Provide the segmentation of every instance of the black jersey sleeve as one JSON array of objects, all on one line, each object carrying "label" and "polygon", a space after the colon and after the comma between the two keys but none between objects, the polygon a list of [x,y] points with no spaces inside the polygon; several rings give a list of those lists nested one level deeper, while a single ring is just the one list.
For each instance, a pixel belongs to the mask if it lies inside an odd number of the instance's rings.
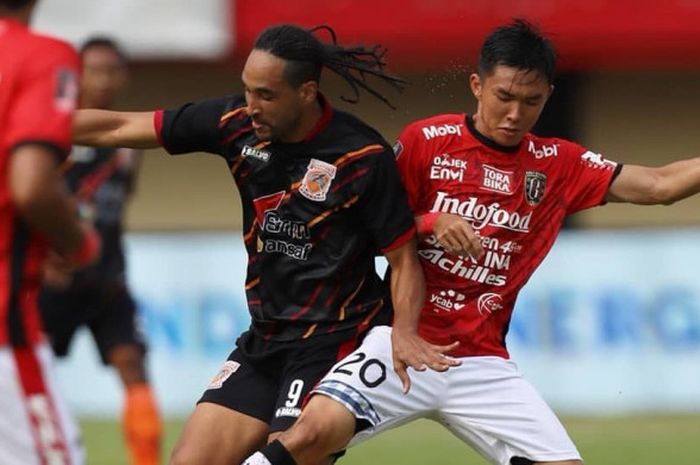
[{"label": "black jersey sleeve", "polygon": [[413,235],[415,228],[414,217],[408,203],[407,194],[400,178],[392,150],[387,147],[384,151],[373,157],[374,161],[370,171],[365,178],[366,182],[358,203],[361,218],[365,226],[370,232],[379,249],[385,252],[401,245]]},{"label": "black jersey sleeve", "polygon": [[219,122],[230,105],[231,98],[218,98],[184,105],[179,108],[164,111],[160,136],[164,147],[170,154],[179,154],[200,151],[220,154],[222,147],[222,133]]}]

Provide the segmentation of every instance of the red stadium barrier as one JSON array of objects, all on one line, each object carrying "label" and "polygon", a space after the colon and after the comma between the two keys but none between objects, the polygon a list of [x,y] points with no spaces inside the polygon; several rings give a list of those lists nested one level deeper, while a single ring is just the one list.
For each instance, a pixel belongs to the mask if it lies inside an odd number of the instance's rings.
[{"label": "red stadium barrier", "polygon": [[236,50],[238,56],[247,54],[257,34],[266,26],[287,22],[310,26],[320,24],[328,24],[335,28],[341,40],[346,43],[380,43],[389,49],[391,66],[406,69],[437,69],[474,63],[480,43],[490,29],[514,17],[522,17],[534,22],[553,39],[561,58],[561,68],[570,70],[675,69],[700,69],[700,2],[685,0],[501,0],[298,0],[291,1],[269,0],[232,0]]}]

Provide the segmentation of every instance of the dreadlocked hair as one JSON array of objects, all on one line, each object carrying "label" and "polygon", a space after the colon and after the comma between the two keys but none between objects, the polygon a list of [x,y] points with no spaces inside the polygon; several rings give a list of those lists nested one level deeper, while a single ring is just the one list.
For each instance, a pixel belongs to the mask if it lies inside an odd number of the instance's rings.
[{"label": "dreadlocked hair", "polygon": [[[342,100],[351,103],[358,103],[361,88],[394,109],[390,101],[368,83],[367,78],[372,75],[400,92],[407,86],[408,82],[400,78],[386,73],[384,69],[386,65],[384,58],[387,50],[378,45],[368,48],[361,46],[348,48],[338,45],[335,32],[331,27],[324,25],[307,30],[294,25],[285,24],[266,29],[258,37],[254,45],[254,49],[265,51],[286,61],[285,77],[292,86],[297,87],[308,80],[319,81],[322,69],[326,67],[344,79],[352,89],[354,96],[349,98],[341,95]],[[325,31],[330,35],[332,43],[321,42],[313,33],[317,31]]]}]

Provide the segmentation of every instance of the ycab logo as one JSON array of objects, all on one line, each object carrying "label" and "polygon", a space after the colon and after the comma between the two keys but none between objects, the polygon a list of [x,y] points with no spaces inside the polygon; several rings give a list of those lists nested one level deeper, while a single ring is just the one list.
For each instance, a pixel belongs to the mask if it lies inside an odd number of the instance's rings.
[{"label": "ycab logo", "polygon": [[433,293],[430,297],[430,303],[440,309],[447,311],[459,311],[466,305],[465,301],[466,297],[465,295],[456,291],[450,289],[441,291],[437,294]]},{"label": "ycab logo", "polygon": [[449,135],[462,135],[462,124],[453,125],[451,124],[444,124],[439,126],[433,125],[421,128],[426,140],[430,140],[436,137],[443,137]]},{"label": "ycab logo", "polygon": [[558,148],[559,144],[544,145],[537,147],[533,141],[529,141],[528,147],[528,151],[534,155],[536,159],[541,159],[550,157],[554,157],[558,156]]}]

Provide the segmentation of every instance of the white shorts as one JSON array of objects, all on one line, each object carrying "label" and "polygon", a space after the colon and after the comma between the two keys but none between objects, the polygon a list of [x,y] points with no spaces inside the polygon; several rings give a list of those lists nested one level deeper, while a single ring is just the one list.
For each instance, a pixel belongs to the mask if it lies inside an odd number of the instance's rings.
[{"label": "white shorts", "polygon": [[522,375],[514,362],[494,356],[465,357],[460,359],[463,364],[441,373],[430,370],[419,372],[410,370],[411,389],[407,396],[403,394],[401,381],[393,370],[391,347],[391,328],[384,326],[372,329],[360,347],[333,367],[312,392],[326,395],[341,403],[359,419],[367,421],[372,426],[356,434],[350,445],[355,445],[381,432],[420,418],[428,418],[440,423],[494,464],[509,465],[512,457],[522,457],[536,462],[581,459],[580,455],[559,420],[530,384]]},{"label": "white shorts", "polygon": [[68,411],[62,398],[57,396],[55,379],[52,369],[53,357],[50,349],[46,343],[33,347],[23,348],[0,347],[0,465],[84,465],[85,455],[76,423]]}]

